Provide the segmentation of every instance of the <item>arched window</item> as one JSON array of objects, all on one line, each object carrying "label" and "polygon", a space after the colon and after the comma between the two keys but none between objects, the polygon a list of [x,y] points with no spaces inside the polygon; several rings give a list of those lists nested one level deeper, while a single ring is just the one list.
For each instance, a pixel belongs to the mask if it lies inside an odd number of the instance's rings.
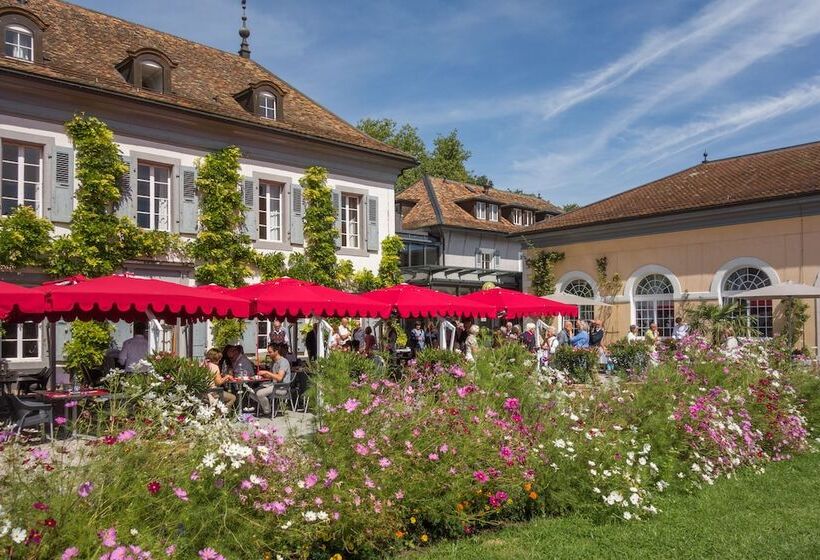
[{"label": "arched window", "polygon": [[128,51],[129,56],[117,65],[117,69],[126,80],[134,86],[142,90],[151,91],[158,93],[171,93],[171,78],[172,70],[177,65],[163,53],[152,48],[145,48],[137,51]]},{"label": "arched window", "polygon": [[[563,289],[564,293],[586,298],[593,299],[595,297],[593,289],[589,282],[583,279],[576,279],[569,282]],[[579,319],[587,321],[590,321],[594,319],[594,306],[590,305],[579,305]]]},{"label": "arched window", "polygon": [[641,334],[649,329],[650,323],[655,322],[662,337],[672,337],[674,325],[674,288],[672,282],[665,275],[654,273],[642,278],[635,288],[634,299],[636,324]]},{"label": "arched window", "polygon": [[726,276],[722,289],[725,303],[729,303],[736,300],[740,302],[742,307],[742,312],[747,318],[747,333],[737,333],[751,336],[757,333],[765,338],[773,336],[772,317],[772,300],[768,299],[753,300],[732,298],[733,294],[769,286],[771,285],[771,280],[765,272],[757,267],[746,266],[737,269]]},{"label": "arched window", "polygon": [[266,91],[258,93],[258,113],[261,117],[273,120],[276,120],[277,116],[277,99],[275,95]]},{"label": "arched window", "polygon": [[285,93],[278,85],[270,81],[262,81],[255,83],[251,83],[248,88],[238,93],[234,97],[241,106],[250,113],[268,120],[283,120],[284,99]]},{"label": "arched window", "polygon": [[4,32],[4,52],[5,56],[30,62],[34,62],[34,33],[28,28],[19,24],[5,25]]},{"label": "arched window", "polygon": [[139,72],[140,76],[139,85],[140,88],[160,93],[164,92],[164,67],[156,61],[150,60],[144,60],[139,63]]}]

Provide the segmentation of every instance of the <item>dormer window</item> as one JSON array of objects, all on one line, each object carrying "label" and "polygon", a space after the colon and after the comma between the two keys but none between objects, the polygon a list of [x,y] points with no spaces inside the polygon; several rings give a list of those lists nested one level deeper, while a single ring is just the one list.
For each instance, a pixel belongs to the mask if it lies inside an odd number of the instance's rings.
[{"label": "dormer window", "polygon": [[526,210],[519,208],[512,208],[510,215],[511,222],[515,225],[520,226],[526,226],[533,225],[535,221],[535,216],[533,210]]},{"label": "dormer window", "polygon": [[235,96],[236,101],[245,108],[248,112],[268,120],[282,120],[283,110],[283,101],[284,93],[277,85],[269,81],[265,81],[249,85],[249,87]]},{"label": "dormer window", "polygon": [[45,23],[36,16],[18,7],[0,8],[0,32],[2,33],[3,53],[5,57],[27,62],[42,62],[42,36],[46,27]]},{"label": "dormer window", "polygon": [[499,206],[496,204],[488,204],[488,217],[489,221],[498,222],[499,218]]},{"label": "dormer window", "polygon": [[33,62],[34,44],[33,33],[27,28],[20,25],[10,25],[4,28],[4,53],[6,56],[30,62]]},{"label": "dormer window", "polygon": [[487,204],[481,201],[477,201],[475,205],[475,218],[482,220],[487,220]]},{"label": "dormer window", "polygon": [[176,66],[162,53],[153,49],[144,49],[134,52],[129,52],[130,56],[118,65],[117,69],[127,81],[139,89],[160,93],[169,93],[171,89],[171,69]]}]

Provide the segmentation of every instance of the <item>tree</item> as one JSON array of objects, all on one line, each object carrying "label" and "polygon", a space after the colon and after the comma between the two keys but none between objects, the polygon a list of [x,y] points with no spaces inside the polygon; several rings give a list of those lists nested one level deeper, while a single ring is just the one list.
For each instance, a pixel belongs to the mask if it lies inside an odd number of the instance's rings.
[{"label": "tree", "polygon": [[306,205],[304,222],[305,254],[310,271],[310,280],[315,283],[326,286],[335,286],[337,269],[336,252],[336,238],[338,234],[335,223],[336,215],[332,202],[332,192],[327,183],[327,170],[317,166],[307,167],[304,175],[300,180]]},{"label": "tree", "polygon": [[570,212],[579,208],[580,208],[580,205],[576,203],[567,203],[562,206],[562,210],[565,212]]},{"label": "tree", "polygon": [[382,255],[378,270],[378,278],[381,286],[386,287],[392,286],[402,282],[402,277],[400,267],[400,254],[404,246],[402,240],[396,235],[392,235],[384,238],[381,243]]},{"label": "tree", "polygon": [[422,167],[426,174],[447,179],[466,182],[472,178],[465,165],[471,154],[462,143],[458,136],[457,130],[453,130],[447,136],[439,135],[434,141],[434,148],[429,158]]},{"label": "tree", "polygon": [[[494,185],[492,180],[485,175],[476,176],[471,178],[470,182],[473,184],[484,187],[493,187]],[[522,190],[519,194],[524,194]],[[511,190],[508,192],[516,192]]]},{"label": "tree", "polygon": [[713,345],[720,345],[725,339],[726,332],[730,329],[736,332],[741,332],[747,330],[747,316],[741,312],[743,308],[739,302],[736,301],[722,305],[703,303],[687,312],[686,317],[691,329],[709,338]]}]

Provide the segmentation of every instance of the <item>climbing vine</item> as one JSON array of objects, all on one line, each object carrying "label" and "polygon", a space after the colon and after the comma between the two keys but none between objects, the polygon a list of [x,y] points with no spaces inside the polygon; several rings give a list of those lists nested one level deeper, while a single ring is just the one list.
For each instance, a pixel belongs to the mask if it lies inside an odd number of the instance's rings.
[{"label": "climbing vine", "polygon": [[[611,305],[614,301],[616,295],[621,291],[623,284],[621,277],[617,272],[610,276],[608,272],[608,258],[604,256],[596,259],[596,267],[598,288],[600,296],[604,302]],[[600,312],[602,321],[606,323],[611,315],[613,307],[603,307]]]},{"label": "climbing vine", "polygon": [[262,281],[270,280],[282,277],[287,275],[287,266],[284,253],[278,252],[265,253],[257,252],[255,256],[256,264],[260,277]]},{"label": "climbing vine", "polygon": [[10,215],[0,221],[0,267],[15,269],[30,266],[45,266],[49,262],[52,242],[51,235],[54,227],[49,220],[38,217],[33,209],[27,206],[17,206]]},{"label": "climbing vine", "polygon": [[400,267],[400,254],[404,246],[402,240],[396,235],[384,237],[381,244],[382,255],[378,270],[378,277],[380,284],[384,287],[392,286],[402,282],[402,277]]},{"label": "climbing vine", "polygon": [[321,167],[311,166],[306,169],[304,175],[300,180],[306,205],[304,224],[305,248],[305,262],[299,263],[302,267],[307,267],[310,281],[327,286],[337,286],[336,238],[338,234],[335,223],[336,216],[332,201],[332,193],[327,184],[327,170]]},{"label": "climbing vine", "polygon": [[526,258],[526,262],[531,271],[531,289],[532,293],[538,296],[542,296],[554,293],[556,278],[555,280],[554,267],[555,264],[564,260],[565,256],[563,252],[540,250],[532,256]]}]

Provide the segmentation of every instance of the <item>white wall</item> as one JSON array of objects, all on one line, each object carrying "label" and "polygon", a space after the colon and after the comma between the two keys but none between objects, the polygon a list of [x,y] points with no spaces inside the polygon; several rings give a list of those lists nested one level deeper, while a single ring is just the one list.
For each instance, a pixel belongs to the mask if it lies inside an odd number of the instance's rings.
[{"label": "white wall", "polygon": [[472,230],[468,231],[460,230],[444,230],[444,265],[448,266],[473,268],[476,264],[475,252],[480,249],[486,250],[499,251],[500,259],[498,270],[513,271],[521,271],[521,265],[520,253],[522,247],[520,241],[502,235]]}]

